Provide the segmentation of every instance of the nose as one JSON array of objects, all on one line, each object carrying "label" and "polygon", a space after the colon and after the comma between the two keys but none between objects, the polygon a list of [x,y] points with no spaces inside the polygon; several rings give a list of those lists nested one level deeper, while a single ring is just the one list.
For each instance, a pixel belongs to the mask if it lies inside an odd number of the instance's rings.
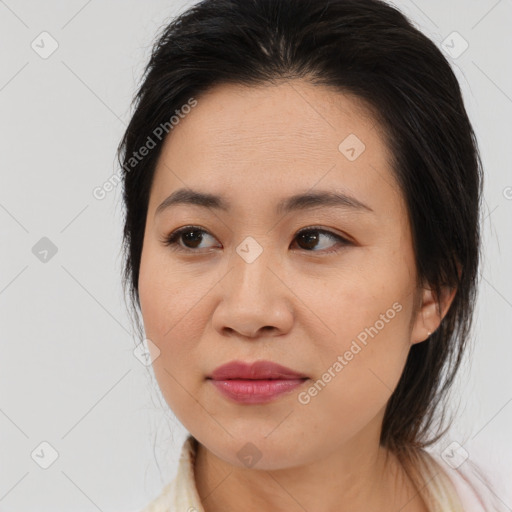
[{"label": "nose", "polygon": [[249,263],[236,253],[233,257],[233,267],[219,284],[219,288],[221,296],[212,318],[213,327],[222,335],[237,335],[249,338],[258,338],[264,336],[278,336],[284,334],[290,330],[293,324],[292,293],[286,282],[280,275],[280,266],[270,258],[270,251],[264,250],[257,259]]}]

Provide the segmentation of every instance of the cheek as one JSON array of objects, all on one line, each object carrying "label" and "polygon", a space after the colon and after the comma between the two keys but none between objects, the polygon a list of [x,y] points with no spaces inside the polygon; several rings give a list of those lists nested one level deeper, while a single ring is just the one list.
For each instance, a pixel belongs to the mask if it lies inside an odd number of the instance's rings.
[{"label": "cheek", "polygon": [[186,329],[189,339],[194,339],[190,332],[196,327],[200,328],[197,322],[190,321],[201,307],[201,301],[207,293],[210,286],[205,279],[183,266],[178,268],[164,252],[149,245],[142,253],[139,278],[139,294],[143,319],[147,337],[151,339],[163,350],[173,340],[182,339],[177,334]]},{"label": "cheek", "polygon": [[168,404],[175,412],[179,412],[183,407],[190,408],[194,402],[185,390],[189,390],[195,394],[197,385],[203,378],[201,362],[207,355],[208,346],[199,346],[200,342],[205,336],[205,329],[210,321],[210,315],[205,306],[209,292],[218,279],[214,276],[200,275],[182,266],[178,269],[163,251],[148,246],[142,255],[139,278],[139,293],[141,309],[146,337],[158,347],[159,355],[153,362],[153,369],[160,388]]},{"label": "cheek", "polygon": [[139,282],[139,294],[145,334],[158,348],[159,354],[152,364],[155,377],[165,400],[173,412],[187,428],[194,428],[186,422],[190,418],[199,417],[202,411],[195,409],[196,403],[187,391],[195,392],[192,379],[196,379],[198,370],[197,363],[199,359],[194,341],[200,339],[203,326],[194,320],[201,303],[196,281],[177,275],[169,267],[169,265],[148,253],[142,257]]},{"label": "cheek", "polygon": [[396,263],[390,264],[383,258],[382,264],[377,267],[373,257],[360,262],[362,269],[351,265],[333,272],[323,274],[319,279],[290,279],[294,284],[294,291],[308,307],[311,321],[316,315],[325,329],[327,336],[320,345],[339,351],[350,349],[350,342],[357,339],[363,346],[366,341],[381,340],[372,344],[376,347],[390,343],[403,344],[407,337],[403,328],[409,325],[411,310],[409,304],[411,300],[410,292],[411,280],[405,266],[398,271]]},{"label": "cheek", "polygon": [[309,423],[310,430],[322,429],[327,436],[340,439],[349,439],[365,428],[384,408],[397,385],[403,372],[409,349],[407,341],[409,332],[408,319],[409,312],[404,307],[398,312],[390,314],[387,323],[371,314],[365,317],[366,313],[350,321],[350,327],[344,322],[338,322],[339,334],[329,344],[322,346],[321,369],[316,378],[299,398],[303,418]]},{"label": "cheek", "polygon": [[315,378],[320,379],[317,390],[312,389],[311,405],[316,409],[314,415],[327,421],[326,411],[345,422],[347,417],[358,418],[357,422],[363,424],[385,405],[399,381],[406,361],[410,346],[410,323],[412,312],[411,280],[406,266],[389,265],[385,258],[379,270],[369,265],[364,272],[352,272],[327,280],[321,294],[311,295],[308,304],[313,311],[319,311],[322,319],[329,328],[329,335],[316,339],[319,371]]}]

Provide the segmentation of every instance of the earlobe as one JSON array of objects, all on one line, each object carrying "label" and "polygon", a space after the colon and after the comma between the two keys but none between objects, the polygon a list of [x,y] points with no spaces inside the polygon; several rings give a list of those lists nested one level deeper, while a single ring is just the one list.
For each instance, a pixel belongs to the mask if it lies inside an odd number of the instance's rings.
[{"label": "earlobe", "polygon": [[431,335],[439,326],[442,320],[448,311],[455,296],[456,288],[443,287],[439,303],[432,289],[428,287],[423,288],[421,300],[419,308],[417,312],[411,335],[411,345],[427,340]]}]

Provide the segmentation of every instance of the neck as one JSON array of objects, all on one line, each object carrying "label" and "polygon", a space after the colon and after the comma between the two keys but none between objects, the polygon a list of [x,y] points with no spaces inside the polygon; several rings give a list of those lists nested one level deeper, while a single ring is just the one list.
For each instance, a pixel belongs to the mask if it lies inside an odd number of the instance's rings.
[{"label": "neck", "polygon": [[405,473],[396,456],[375,442],[373,444],[342,446],[330,451],[327,456],[318,458],[306,464],[278,469],[266,470],[251,469],[234,466],[219,458],[199,442],[195,462],[195,476],[196,484],[205,512],[225,512],[239,510],[250,512],[302,512],[306,511],[325,512],[361,512],[369,510],[412,512],[428,512],[426,507],[415,487]]}]

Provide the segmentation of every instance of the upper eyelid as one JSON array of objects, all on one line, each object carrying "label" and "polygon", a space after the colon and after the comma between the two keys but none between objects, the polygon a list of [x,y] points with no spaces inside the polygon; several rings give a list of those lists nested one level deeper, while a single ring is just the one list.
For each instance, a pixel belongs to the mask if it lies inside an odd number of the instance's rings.
[{"label": "upper eyelid", "polygon": [[[311,226],[307,226],[300,229],[296,232],[295,237],[303,232],[312,231],[317,231],[325,235],[333,238],[340,239],[345,242],[350,243],[356,243],[348,235],[336,233],[336,232],[328,228],[313,225]],[[179,239],[180,235],[188,230],[192,230],[199,231],[205,233],[213,238],[218,239],[211,233],[206,229],[202,227],[194,225],[189,225],[178,228],[165,237],[165,241],[168,241],[170,239]],[[175,240],[176,245],[180,245]]]},{"label": "upper eyelid", "polygon": [[[329,228],[328,228],[313,225],[302,228],[297,231],[297,234],[307,231],[318,231],[323,233],[342,237],[349,237],[347,235],[339,234]],[[187,230],[194,230],[201,231],[215,238],[215,236],[208,230],[199,226],[189,225],[178,228],[170,233],[168,236],[177,235],[175,234],[181,233]]]}]

